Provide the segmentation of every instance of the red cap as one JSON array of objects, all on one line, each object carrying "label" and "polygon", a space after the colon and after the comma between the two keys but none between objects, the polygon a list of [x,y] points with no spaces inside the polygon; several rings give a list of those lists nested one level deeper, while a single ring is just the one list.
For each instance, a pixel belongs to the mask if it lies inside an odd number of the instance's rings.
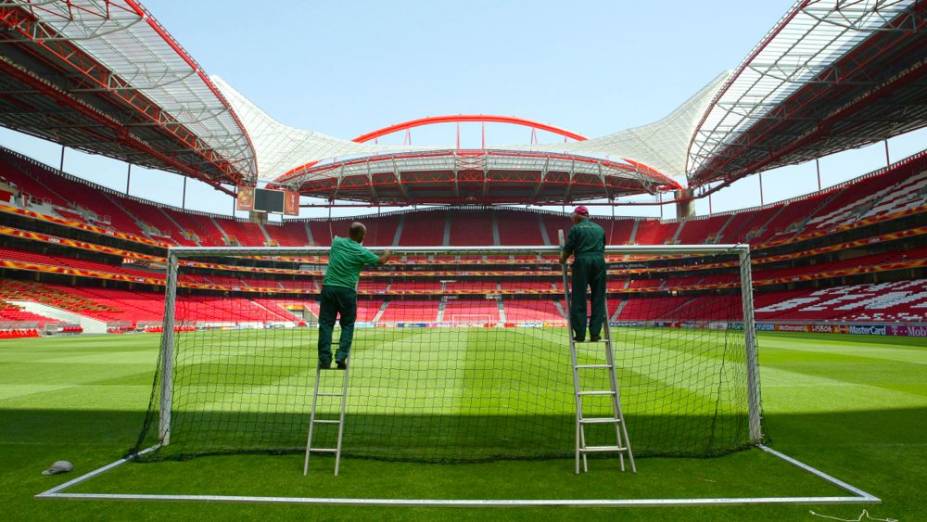
[{"label": "red cap", "polygon": [[589,217],[589,212],[586,206],[579,206],[574,209],[573,213],[578,215],[585,216]]}]

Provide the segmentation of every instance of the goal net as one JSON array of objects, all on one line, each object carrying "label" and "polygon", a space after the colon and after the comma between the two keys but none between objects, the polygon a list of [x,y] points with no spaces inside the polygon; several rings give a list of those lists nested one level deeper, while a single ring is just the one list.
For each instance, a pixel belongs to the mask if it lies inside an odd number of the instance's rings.
[{"label": "goal net", "polygon": [[[575,415],[566,308],[557,247],[494,247],[477,249],[436,247],[394,249],[395,262],[363,271],[358,289],[343,447],[345,456],[439,462],[573,456]],[[327,256],[326,248],[173,248],[168,257],[168,278],[161,350],[149,410],[135,449],[161,445],[146,458],[174,458],[221,453],[303,451],[317,363],[319,294]],[[752,320],[752,304],[749,257],[746,247],[708,246],[608,247],[607,317],[611,328],[623,409],[636,456],[713,456],[745,448],[762,440]],[[332,447],[336,430],[318,432],[313,445]],[[584,386],[607,388],[607,372],[584,378]],[[600,348],[579,346],[580,363]],[[329,408],[320,401],[319,416],[336,412],[337,400]],[[336,351],[341,329],[336,326],[332,350]],[[590,416],[598,406],[587,400]],[[603,416],[610,405],[602,401]]]}]

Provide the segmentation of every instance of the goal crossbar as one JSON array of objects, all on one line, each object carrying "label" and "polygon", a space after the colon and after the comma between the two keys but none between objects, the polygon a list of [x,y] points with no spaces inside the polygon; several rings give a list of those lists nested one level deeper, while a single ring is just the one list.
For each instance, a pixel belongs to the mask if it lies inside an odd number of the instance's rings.
[{"label": "goal crossbar", "polygon": [[[396,255],[421,255],[428,254],[461,255],[555,255],[560,253],[559,246],[541,246],[533,245],[511,246],[494,246],[400,246],[390,247],[374,246],[366,248],[376,253],[389,252]],[[242,256],[254,256],[273,255],[286,256],[309,255],[325,255],[330,251],[329,247],[310,246],[302,247],[223,247],[170,247],[167,255],[179,258],[233,255]],[[605,246],[605,253],[619,255],[699,255],[748,253],[750,249],[749,244],[713,244],[711,245],[637,245]]]}]

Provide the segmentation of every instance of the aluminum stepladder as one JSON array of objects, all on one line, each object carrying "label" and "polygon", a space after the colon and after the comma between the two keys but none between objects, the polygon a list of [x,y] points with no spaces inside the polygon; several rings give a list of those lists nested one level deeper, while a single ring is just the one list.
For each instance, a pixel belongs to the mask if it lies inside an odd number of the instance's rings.
[{"label": "aluminum stepladder", "polygon": [[[577,345],[571,327],[567,328],[570,350],[575,402],[575,473],[588,472],[587,454],[592,453],[617,453],[619,457],[620,469],[625,472],[625,452],[627,455],[631,471],[636,473],[636,467],[620,403],[620,389],[618,383],[608,315],[606,305],[606,316],[603,322],[604,336],[602,340],[582,344],[603,346],[605,354],[605,363],[580,364]],[[593,446],[587,445],[585,427],[591,424],[613,424],[615,428],[616,445]],[[609,396],[612,409],[612,417],[584,417],[583,401],[586,396]],[[581,373],[587,370],[604,370],[608,372],[609,390],[584,390],[581,384]],[[562,265],[562,275],[564,294],[568,315],[571,305],[570,280],[567,263]],[[558,233],[561,250],[565,245],[564,231],[559,229]]]},{"label": "aluminum stepladder", "polygon": [[[334,453],[335,457],[334,475],[338,477],[339,473],[347,395],[349,378],[350,363],[345,370],[332,369],[323,369],[317,367],[312,399],[304,465],[304,476],[308,475],[310,457],[312,453]],[[318,448],[312,446],[316,425],[322,426],[329,425],[337,425],[337,440],[335,448]],[[317,419],[317,410],[319,397],[328,398],[340,397],[338,419]],[[325,391],[320,392],[320,383],[323,374],[338,374],[342,375],[341,392],[337,393]]]}]

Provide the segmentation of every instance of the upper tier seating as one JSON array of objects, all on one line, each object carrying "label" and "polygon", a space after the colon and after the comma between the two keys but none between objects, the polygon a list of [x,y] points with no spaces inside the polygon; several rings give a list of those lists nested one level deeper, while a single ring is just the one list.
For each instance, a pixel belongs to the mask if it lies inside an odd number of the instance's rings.
[{"label": "upper tier seating", "polygon": [[563,230],[566,235],[572,225],[572,222],[569,216],[547,215],[543,215],[543,220],[544,226],[547,231],[549,240],[551,245],[558,245],[558,231]]},{"label": "upper tier seating", "polygon": [[271,243],[278,246],[309,246],[310,242],[303,222],[294,221],[280,224],[276,223],[268,223],[264,225],[264,230],[266,230],[271,239]]},{"label": "upper tier seating", "polygon": [[46,169],[39,165],[10,154],[0,153],[0,176],[34,198],[46,201],[64,210],[62,217],[73,218],[106,228],[141,235],[142,233],[134,217],[131,216],[105,194],[88,184],[66,178]]},{"label": "upper tier seating", "polygon": [[[405,219],[399,244],[403,246],[439,246],[444,244],[444,234],[447,216],[446,212],[434,211],[429,211],[412,219]],[[470,216],[470,212],[465,214]],[[491,244],[491,239],[490,242],[485,244]]]},{"label": "upper tier seating", "polygon": [[[753,244],[784,239],[806,231],[828,231],[842,225],[927,206],[927,153],[900,162],[892,169],[792,201],[719,215],[664,222],[654,219],[594,217],[605,228],[609,244],[726,243],[749,242]],[[174,244],[220,246],[233,243],[249,246],[262,246],[268,243],[287,246],[317,245],[328,246],[332,235],[346,236],[351,219],[288,221],[285,225],[271,224],[264,225],[265,234],[257,224],[221,216],[211,216],[143,202],[59,173],[52,169],[0,148],[0,181],[11,190],[20,191],[46,203],[43,209],[58,216]],[[569,216],[508,209],[491,211],[463,210],[429,210],[415,213],[362,216],[358,219],[367,225],[368,233],[365,243],[371,246],[393,246],[401,222],[402,228],[398,244],[405,246],[439,246],[444,244],[470,246],[496,244],[493,221],[498,229],[498,243],[505,245],[557,244],[557,230],[568,231],[571,225]]]},{"label": "upper tier seating", "polygon": [[222,219],[216,221],[223,230],[230,243],[245,246],[264,246],[267,242],[266,238],[258,225],[247,221],[241,221],[233,219]]},{"label": "upper tier seating", "polygon": [[183,229],[168,217],[167,209],[139,202],[129,198],[122,198],[119,204],[137,218],[147,235],[155,239],[184,246],[196,246],[196,242],[183,234]]},{"label": "upper tier seating", "polygon": [[[396,215],[379,217],[369,216],[361,216],[356,219],[367,226],[367,233],[364,240],[364,246],[374,246],[385,247],[392,246],[400,222],[404,216]],[[302,227],[308,223],[315,246],[330,246],[332,236],[349,237],[349,228],[353,220],[338,219],[330,222],[322,220],[297,221]]]},{"label": "upper tier seating", "polygon": [[809,225],[818,228],[832,228],[852,221],[864,219],[923,205],[925,201],[925,186],[927,186],[927,171],[899,180],[894,176],[886,176],[864,181],[860,186],[847,187],[845,194],[809,220]]},{"label": "upper tier seating", "polygon": [[[493,220],[491,213],[481,212],[452,212],[447,214],[451,220],[449,244],[463,246],[494,245]],[[440,225],[443,235],[443,222],[434,222],[433,226]]]},{"label": "upper tier seating", "polygon": [[652,244],[666,244],[671,241],[679,225],[675,222],[662,223],[658,220],[654,219],[638,220],[638,229],[634,239],[634,243],[647,245]]},{"label": "upper tier seating", "polygon": [[730,218],[728,215],[721,215],[707,218],[693,219],[687,219],[684,224],[682,229],[679,234],[678,239],[678,244],[701,244],[715,242],[709,240],[716,238],[719,230],[727,223]]},{"label": "upper tier seating", "polygon": [[[541,233],[541,222],[539,214],[529,213],[512,213],[501,218],[497,214],[497,221],[499,232],[500,244],[505,245],[541,245],[545,244]],[[453,245],[456,237],[452,235],[452,243]],[[551,238],[555,241],[557,238]]]},{"label": "upper tier seating", "polygon": [[396,215],[386,216],[377,219],[367,219],[366,217],[360,220],[367,224],[367,235],[365,238],[364,244],[368,246],[392,246],[402,216]]},{"label": "upper tier seating", "polygon": [[222,233],[216,226],[212,219],[208,216],[187,212],[183,212],[173,209],[164,209],[164,212],[168,215],[182,227],[187,234],[196,239],[201,246],[224,246],[225,244]]}]

